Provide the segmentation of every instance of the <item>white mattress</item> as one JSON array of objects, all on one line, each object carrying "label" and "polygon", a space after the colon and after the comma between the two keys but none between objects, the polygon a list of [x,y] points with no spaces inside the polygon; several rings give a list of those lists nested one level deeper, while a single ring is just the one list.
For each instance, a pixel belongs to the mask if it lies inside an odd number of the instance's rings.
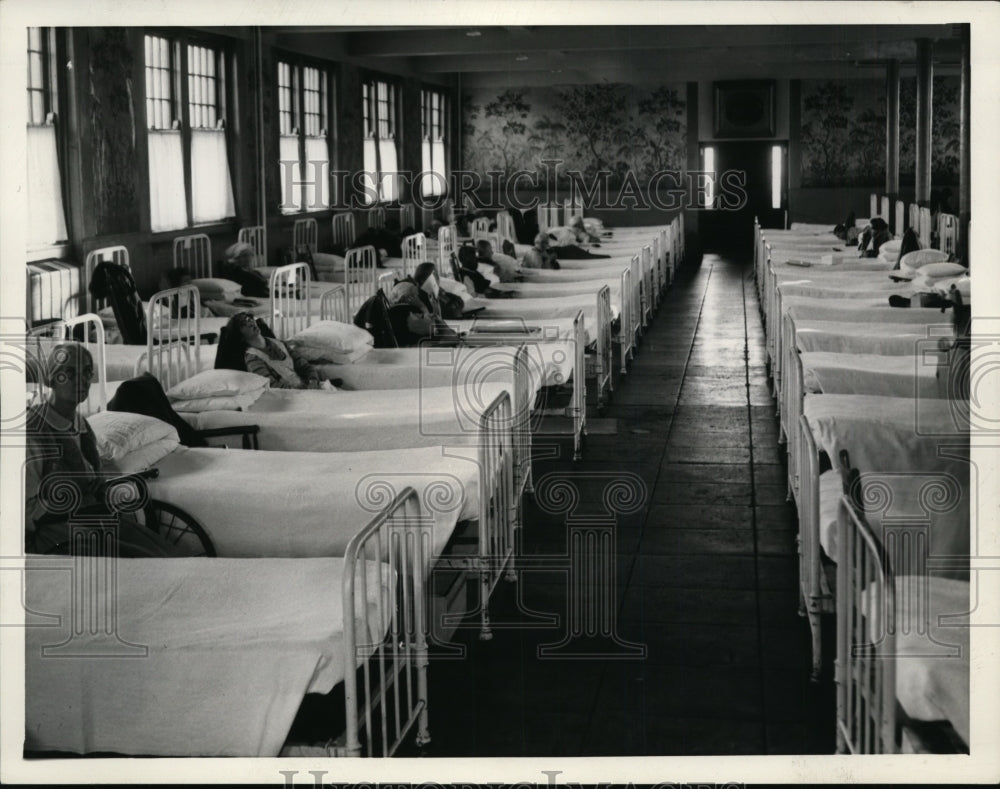
[{"label": "white mattress", "polygon": [[[69,641],[72,630],[72,559],[28,557],[27,565],[66,565],[59,570],[30,569],[26,576],[26,609],[59,616],[58,625],[26,628],[26,749],[170,756],[277,756],[305,693],[327,693],[344,678],[342,591],[343,559],[123,559],[116,561],[118,635],[126,642],[148,648],[146,656],[114,659],[41,657],[42,647]],[[382,637],[375,628],[377,577],[372,565],[366,590],[373,641]],[[93,605],[103,605],[108,598],[101,583],[82,590],[95,596]],[[86,628],[71,641],[76,648],[96,641]]]},{"label": "white mattress", "polygon": [[[483,347],[374,349],[361,359],[346,365],[319,365],[318,369],[328,377],[342,379],[344,390],[400,389],[416,389],[430,387],[464,387],[494,382],[512,385],[513,365],[517,347],[512,344]],[[574,375],[575,354],[573,341],[538,341],[524,340],[528,343],[532,391],[534,396],[543,387],[567,383]]]},{"label": "white mattress", "polygon": [[912,358],[918,353],[936,348],[937,338],[929,335],[927,327],[919,324],[873,323],[856,323],[845,321],[830,321],[796,320],[795,333],[797,346],[800,351],[823,351],[845,354],[873,354],[891,356],[906,356]]},{"label": "white mattress", "polygon": [[[641,246],[627,254],[619,254],[606,258],[580,259],[562,259],[558,260],[560,268],[553,271],[567,271],[580,270],[605,269],[609,268],[619,271],[623,268],[631,265],[632,257],[641,253]],[[603,254],[601,249],[594,252]],[[547,271],[545,268],[540,270]]]},{"label": "white mattress", "polygon": [[830,299],[793,296],[783,296],[781,301],[784,312],[797,319],[825,321],[849,321],[853,323],[936,324],[949,324],[951,320],[951,313],[943,313],[938,309],[914,307],[908,308],[895,308],[888,305],[888,297],[883,295],[868,299],[858,298],[848,298]]},{"label": "white mattress", "polygon": [[[881,297],[888,303],[888,296],[893,295],[911,296],[914,290],[909,282],[895,283],[885,277],[880,276],[878,280],[852,279],[849,272],[839,276],[830,274],[825,277],[811,276],[785,280],[779,279],[778,287],[783,298],[789,296],[799,296],[824,299],[829,298],[854,298],[867,299]],[[864,275],[870,272],[853,272],[854,275]]]},{"label": "white mattress", "polygon": [[891,356],[868,354],[847,354],[824,352],[805,352],[800,355],[803,373],[803,387],[805,392],[835,394],[862,394],[906,398],[936,398],[942,396],[943,388],[939,387],[936,376],[937,366],[931,359],[925,363],[920,355]]},{"label": "white mattress", "polygon": [[[815,273],[856,271],[861,272],[879,271],[884,274],[893,267],[877,259],[859,258],[856,253],[827,254],[812,250],[788,248],[777,250],[772,249],[771,260],[771,269],[777,276],[791,275],[797,272],[800,277]],[[799,266],[788,261],[797,261]]]},{"label": "white mattress", "polygon": [[918,527],[929,528],[929,554],[943,556],[968,556],[970,543],[970,471],[968,437],[956,431],[956,417],[952,410],[954,404],[945,400],[923,400],[918,407],[913,399],[857,395],[822,394],[806,396],[803,403],[803,410],[818,448],[824,450],[839,469],[841,449],[848,450],[851,466],[861,472],[863,485],[870,489],[871,497],[865,501],[866,516],[877,535],[886,517]]},{"label": "white mattress", "polygon": [[[106,375],[108,380],[126,380],[134,377],[134,370],[136,362],[146,351],[146,345],[105,345]],[[213,369],[218,345],[200,345],[200,358],[199,371]]]},{"label": "white mattress", "polygon": [[[485,302],[487,308],[478,315],[483,318],[521,318],[533,322],[549,319],[573,319],[582,309],[584,316],[584,324],[587,345],[596,341],[597,314],[596,291],[592,293],[557,297],[518,299],[492,299]],[[611,308],[611,319],[616,320],[621,312],[613,302]]]},{"label": "white mattress", "polygon": [[155,465],[160,477],[149,482],[150,496],[181,507],[203,524],[221,557],[307,557],[342,556],[350,539],[408,485],[419,494],[424,512],[433,518],[432,556],[439,556],[459,519],[478,519],[479,479],[475,448],[459,448],[446,452],[440,447],[357,452],[268,452],[180,447]]},{"label": "white mattress", "polygon": [[[910,627],[898,626],[895,646],[896,660],[896,693],[899,703],[910,718],[921,721],[949,721],[965,743],[969,744],[970,650],[969,636],[970,586],[968,581],[922,576],[897,576],[895,580],[897,625],[909,621]],[[878,600],[879,592],[870,588],[866,592]],[[876,641],[881,634],[871,633],[872,640]]]},{"label": "white mattress", "polygon": [[630,267],[627,262],[620,265],[602,266],[595,266],[587,268],[561,269],[557,270],[525,268],[521,270],[525,284],[546,283],[560,284],[571,283],[580,283],[593,280],[616,279],[620,282],[620,277],[623,270]]},{"label": "white mattress", "polygon": [[613,277],[607,279],[591,280],[580,282],[552,283],[538,283],[532,282],[501,284],[497,286],[498,289],[514,293],[513,299],[517,301],[568,297],[572,296],[589,295],[596,301],[596,293],[605,285],[609,286],[612,317],[619,315],[621,311],[621,280]]},{"label": "white mattress", "polygon": [[479,417],[500,393],[512,389],[508,384],[488,383],[480,387],[461,388],[443,387],[364,391],[337,391],[269,389],[248,411],[214,411],[181,415],[198,429],[256,424],[260,427],[259,439],[261,450],[319,452],[381,450],[477,443]]}]

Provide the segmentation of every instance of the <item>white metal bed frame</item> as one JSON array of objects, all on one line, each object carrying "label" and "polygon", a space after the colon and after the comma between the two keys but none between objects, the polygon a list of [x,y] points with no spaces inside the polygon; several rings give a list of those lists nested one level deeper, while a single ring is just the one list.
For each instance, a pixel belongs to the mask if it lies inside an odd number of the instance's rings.
[{"label": "white metal bed frame", "polygon": [[371,207],[366,210],[367,229],[381,229],[385,227],[385,222],[386,218],[385,207],[381,205],[377,205]]},{"label": "white metal bed frame", "polygon": [[929,206],[919,207],[919,238],[922,248],[927,249],[932,248],[932,217]]},{"label": "white metal bed frame", "polygon": [[402,243],[403,276],[408,277],[413,275],[417,266],[426,259],[426,236],[421,232],[404,237]]},{"label": "white metal bed frame", "polygon": [[270,301],[269,311],[271,328],[279,340],[284,340],[307,328],[311,321],[312,300],[311,285],[311,270],[307,263],[294,263],[276,268],[271,274],[269,283]]},{"label": "white metal bed frame", "polygon": [[240,243],[244,243],[250,246],[254,251],[255,259],[254,261],[255,267],[263,267],[267,265],[266,227],[261,225],[244,227],[239,230],[237,240]]},{"label": "white metal bed frame", "polygon": [[872,192],[874,193],[870,193],[869,200],[869,217],[874,217],[878,215],[879,203],[878,193]]},{"label": "white metal bed frame", "polygon": [[184,268],[188,270],[193,278],[210,278],[212,274],[211,243],[209,236],[203,233],[180,236],[176,237],[173,242],[173,264],[175,268]]},{"label": "white metal bed frame", "polygon": [[294,250],[296,254],[300,247],[307,247],[312,254],[318,251],[318,225],[315,218],[310,217],[295,220],[293,227],[293,242]]},{"label": "white metal bed frame", "polygon": [[438,274],[442,277],[452,278],[451,255],[457,252],[457,234],[455,226],[451,223],[446,225],[442,225],[438,232]]},{"label": "white metal bed frame", "polygon": [[[102,319],[97,315],[90,312],[70,318],[63,318],[29,329],[28,336],[38,341],[43,338],[53,341],[72,342],[86,349],[94,360],[99,399],[98,411],[107,410],[105,333]],[[47,350],[43,348],[39,342],[36,352],[40,373],[47,363]],[[78,326],[83,326],[82,339],[78,339],[73,336],[73,330]],[[44,376],[37,382],[44,386]]]},{"label": "white metal bed frame", "polygon": [[[896,682],[895,647],[896,613],[894,575],[889,558],[868,526],[845,495],[841,498],[838,510],[840,531],[837,572],[837,654],[835,665],[837,708],[837,751],[841,753],[864,754],[892,753],[896,751]],[[870,637],[872,630],[879,636],[875,644]]]},{"label": "white metal bed frame", "polygon": [[90,285],[93,278],[93,274],[98,265],[103,262],[107,262],[123,266],[130,271],[130,261],[128,249],[124,246],[119,245],[95,249],[88,253],[85,259],[83,288],[85,303],[84,313],[95,313],[109,305],[107,301],[93,299],[90,293]]},{"label": "white metal bed frame", "polygon": [[561,206],[559,204],[549,205],[538,204],[537,209],[537,216],[539,231],[544,233],[551,228],[560,226],[560,210]]},{"label": "white metal bed frame", "polygon": [[940,250],[952,257],[956,257],[958,252],[959,228],[959,224],[958,217],[954,215],[941,213],[938,219],[938,234]]},{"label": "white metal bed frame", "polygon": [[887,195],[883,195],[880,200],[879,211],[877,215],[883,218],[888,223],[892,215],[891,204],[891,200]]},{"label": "white metal bed frame", "polygon": [[897,199],[894,205],[894,221],[893,232],[897,237],[901,238],[906,228],[906,205],[904,201]]},{"label": "white metal bed frame", "polygon": [[[353,245],[357,236],[356,231],[356,224],[354,215],[350,212],[341,212],[343,213],[334,214],[331,221],[332,233],[332,242],[334,246],[341,246],[347,249]],[[384,222],[384,209],[380,209],[383,213],[383,224]]]},{"label": "white metal bed frame", "polygon": [[413,228],[415,229],[415,205],[411,203],[406,204],[400,204],[399,209],[399,217],[400,229]]},{"label": "white metal bed frame", "polygon": [[[198,373],[201,369],[200,294],[196,286],[187,285],[160,291],[152,296],[146,309],[147,339],[146,351],[135,361],[134,375],[139,376],[145,368],[154,373],[165,390]],[[171,315],[176,305],[178,317]],[[181,310],[186,311],[186,315],[180,316]]]}]

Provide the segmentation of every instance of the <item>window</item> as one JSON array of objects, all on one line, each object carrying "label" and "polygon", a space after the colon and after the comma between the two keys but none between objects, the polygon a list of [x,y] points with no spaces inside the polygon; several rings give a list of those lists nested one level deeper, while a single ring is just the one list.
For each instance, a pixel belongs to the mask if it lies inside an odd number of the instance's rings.
[{"label": "window", "polygon": [[783,165],[783,146],[779,145],[772,146],[771,157],[771,181],[772,209],[780,209],[782,205]]},{"label": "window", "polygon": [[282,204],[280,209],[285,213],[326,209],[331,205],[330,184],[331,138],[330,117],[331,97],[329,87],[332,79],[325,69],[310,65],[278,61],[278,86],[280,143],[279,148]]},{"label": "window", "polygon": [[398,199],[398,174],[396,140],[396,95],[395,86],[384,81],[372,80],[363,84],[362,104],[364,140],[364,168],[365,200],[369,203],[394,201]]},{"label": "window", "polygon": [[714,147],[708,146],[703,148],[703,170],[707,175],[704,183],[705,189],[701,193],[704,198],[703,207],[710,209],[715,208],[715,182],[716,178],[715,155]]},{"label": "window", "polygon": [[446,101],[444,94],[433,91],[423,90],[421,94],[422,124],[422,173],[421,194],[426,196],[447,194],[447,175],[446,136],[447,124]]},{"label": "window", "polygon": [[161,36],[145,35],[146,118],[149,159],[151,229],[155,232],[173,230],[229,218],[236,214],[227,150],[226,113],[226,53],[196,41],[187,42]]},{"label": "window", "polygon": [[28,249],[41,249],[67,240],[67,234],[59,162],[57,128],[57,99],[55,57],[55,31],[50,28],[27,28],[27,59],[28,63],[27,98],[26,199],[29,224],[27,234]]}]

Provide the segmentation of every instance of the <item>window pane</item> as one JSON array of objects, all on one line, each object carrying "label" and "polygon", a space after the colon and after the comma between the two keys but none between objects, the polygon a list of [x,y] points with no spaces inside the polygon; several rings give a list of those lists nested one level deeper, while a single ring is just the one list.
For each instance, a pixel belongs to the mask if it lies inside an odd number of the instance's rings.
[{"label": "window pane", "polygon": [[169,55],[169,43],[164,37],[145,36],[147,58],[145,66],[147,93],[147,125],[149,129],[170,129],[173,119],[172,115],[171,62]]},{"label": "window pane", "polygon": [[292,213],[300,211],[302,207],[302,178],[299,157],[299,138],[295,136],[281,136],[279,146],[279,176],[281,183],[281,192],[282,198],[281,209],[283,213]]},{"label": "window pane", "polygon": [[220,110],[218,103],[219,89],[218,91],[215,63],[220,53],[207,47],[188,45],[189,117],[192,128],[216,128]]}]

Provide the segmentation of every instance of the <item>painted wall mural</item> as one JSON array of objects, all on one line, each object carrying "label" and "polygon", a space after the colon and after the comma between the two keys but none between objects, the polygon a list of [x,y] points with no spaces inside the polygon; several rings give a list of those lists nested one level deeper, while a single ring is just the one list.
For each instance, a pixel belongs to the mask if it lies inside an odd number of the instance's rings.
[{"label": "painted wall mural", "polygon": [[611,172],[609,183],[620,183],[630,170],[642,184],[655,172],[666,169],[685,170],[686,156],[686,112],[684,84],[638,87],[621,84],[593,84],[536,88],[483,89],[462,95],[463,169],[485,173],[498,170],[508,177],[519,171],[536,173],[543,184],[549,172],[542,162],[547,159],[559,159],[559,181],[568,181],[566,171],[579,171],[588,179],[600,171]]},{"label": "painted wall mural", "polygon": [[[853,186],[879,186],[884,184],[885,156],[886,98],[884,81],[878,80],[804,81],[802,85],[801,132],[802,146],[802,186],[809,187]],[[942,76],[934,78],[932,133],[932,183],[953,185],[958,182],[959,77]],[[902,184],[913,184],[915,169],[916,80],[911,78],[900,81],[900,179]]]}]

